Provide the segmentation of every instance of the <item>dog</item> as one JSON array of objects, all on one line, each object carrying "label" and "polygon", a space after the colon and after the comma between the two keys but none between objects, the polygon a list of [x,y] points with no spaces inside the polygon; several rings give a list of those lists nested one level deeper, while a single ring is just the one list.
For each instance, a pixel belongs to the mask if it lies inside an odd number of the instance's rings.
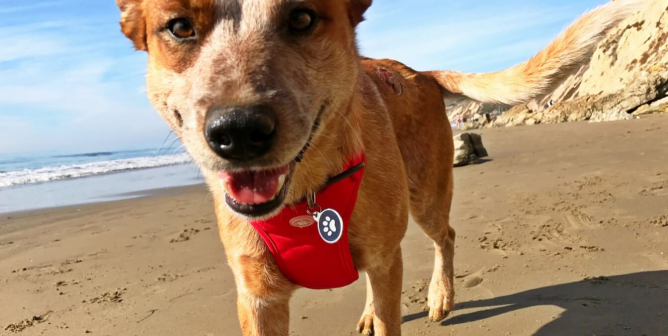
[{"label": "dog", "polygon": [[[396,61],[364,58],[358,52],[355,31],[373,0],[117,0],[121,14],[121,31],[133,42],[136,49],[148,52],[147,91],[153,106],[178,136],[201,171],[213,195],[221,239],[237,284],[239,321],[244,336],[287,336],[289,332],[289,299],[300,286],[287,275],[296,267],[278,264],[282,257],[261,225],[288,210],[304,213],[297,227],[319,233],[326,241],[336,227],[315,228],[323,211],[319,193],[356,157],[356,177],[350,198],[355,209],[340,217],[339,230],[345,230],[343,255],[349,255],[355,272],[366,272],[368,294],[358,331],[368,335],[395,336],[401,334],[402,254],[400,244],[406,231],[410,214],[435,245],[435,265],[428,293],[429,319],[443,321],[454,308],[453,266],[455,233],[449,222],[453,191],[453,134],[445,112],[444,98],[465,97],[487,103],[516,104],[547,94],[560,80],[589,60],[596,45],[609,29],[640,8],[642,0],[616,0],[586,13],[531,60],[498,72],[478,74],[444,71],[418,72]],[[306,208],[295,206],[306,200]]]}]

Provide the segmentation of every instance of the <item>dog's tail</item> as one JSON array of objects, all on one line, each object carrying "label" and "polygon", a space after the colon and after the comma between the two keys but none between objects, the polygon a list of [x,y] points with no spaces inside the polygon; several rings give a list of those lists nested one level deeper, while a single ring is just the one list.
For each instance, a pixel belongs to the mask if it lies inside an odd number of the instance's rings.
[{"label": "dog's tail", "polygon": [[546,95],[558,85],[560,81],[589,61],[597,45],[609,30],[631,15],[644,8],[648,0],[614,0],[585,14],[564,31],[549,45],[528,61],[498,72],[474,74],[451,71],[433,71],[425,73],[433,77],[447,91],[445,95],[464,96],[481,102],[513,105],[527,102],[532,99]]}]

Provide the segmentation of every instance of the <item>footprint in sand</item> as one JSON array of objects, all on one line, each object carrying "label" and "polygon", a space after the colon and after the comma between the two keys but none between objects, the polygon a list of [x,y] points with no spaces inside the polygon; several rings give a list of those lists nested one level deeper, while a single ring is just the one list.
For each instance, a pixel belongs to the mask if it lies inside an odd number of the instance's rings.
[{"label": "footprint in sand", "polygon": [[87,302],[91,304],[116,303],[123,303],[123,296],[126,292],[128,288],[122,288],[111,292],[106,292],[99,296],[92,299]]},{"label": "footprint in sand", "polygon": [[561,222],[549,219],[539,226],[535,231],[531,231],[532,239],[536,242],[540,242],[545,243],[556,246],[566,244],[574,244],[578,242],[578,238],[575,237],[569,234],[565,226]]},{"label": "footprint in sand", "polygon": [[158,281],[161,282],[171,282],[175,281],[181,277],[183,276],[179,274],[174,274],[166,273],[159,277],[158,276]]},{"label": "footprint in sand", "polygon": [[429,287],[429,280],[418,280],[415,284],[411,286],[411,290],[406,290],[401,293],[406,295],[403,297],[403,301],[402,306],[405,308],[416,306],[422,306],[425,308],[428,300],[427,297],[427,290]]},{"label": "footprint in sand", "polygon": [[170,243],[178,243],[185,242],[191,240],[192,237],[200,232],[200,230],[196,229],[186,229],[176,238],[170,240]]},{"label": "footprint in sand", "polygon": [[39,324],[43,323],[47,321],[48,317],[52,312],[48,312],[41,315],[34,316],[28,319],[15,323],[7,325],[4,330],[13,333],[20,333],[27,329]]},{"label": "footprint in sand", "polygon": [[664,196],[668,195],[668,181],[661,181],[663,182],[655,183],[649,187],[641,190],[639,194],[642,196]]},{"label": "footprint in sand", "polygon": [[483,283],[484,281],[484,279],[482,277],[475,275],[473,276],[472,276],[464,282],[463,287],[466,288],[473,288],[477,287]]}]

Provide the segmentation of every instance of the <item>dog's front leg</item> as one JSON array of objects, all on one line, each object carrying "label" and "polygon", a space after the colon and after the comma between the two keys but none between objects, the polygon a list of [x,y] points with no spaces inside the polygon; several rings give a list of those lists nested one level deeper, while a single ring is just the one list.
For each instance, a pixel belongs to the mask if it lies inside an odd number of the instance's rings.
[{"label": "dog's front leg", "polygon": [[373,297],[373,308],[375,315],[373,321],[373,334],[377,336],[401,336],[401,308],[400,310],[402,285],[403,269],[401,248],[398,248],[394,254],[389,257],[388,263],[384,263],[382,266],[367,269],[368,278],[370,283]]},{"label": "dog's front leg", "polygon": [[265,258],[257,259],[242,257],[233,268],[236,276],[238,291],[237,307],[243,336],[289,336],[289,300],[295,288],[280,272],[271,259],[265,260]]},{"label": "dog's front leg", "polygon": [[367,288],[367,297],[364,311],[358,325],[357,329],[358,333],[365,335],[373,335],[374,331],[373,325],[373,321],[375,316],[375,310],[373,298],[373,292],[370,280],[369,275],[366,276]]},{"label": "dog's front leg", "polygon": [[244,336],[289,336],[289,299],[279,298],[264,298],[240,293],[237,302],[239,316],[242,332]]}]

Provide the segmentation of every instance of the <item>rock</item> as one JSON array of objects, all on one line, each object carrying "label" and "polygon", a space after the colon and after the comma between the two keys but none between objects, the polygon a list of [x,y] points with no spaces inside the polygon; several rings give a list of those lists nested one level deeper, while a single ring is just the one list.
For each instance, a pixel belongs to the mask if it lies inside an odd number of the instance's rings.
[{"label": "rock", "polygon": [[446,99],[446,112],[450,121],[452,122],[456,121],[459,116],[462,121],[466,120],[462,126],[462,130],[477,129],[485,127],[492,123],[495,118],[504,111],[508,109],[506,106],[494,104],[484,104],[474,101],[466,99]]},{"label": "rock", "polygon": [[454,167],[460,167],[475,163],[480,158],[488,156],[488,153],[483,144],[481,135],[472,133],[462,133],[454,137],[455,150],[454,153]]},{"label": "rock", "polygon": [[496,120],[490,125],[495,126],[508,127],[524,125],[524,121],[531,115],[533,114],[532,110],[526,105],[519,105],[512,108],[496,118]]},{"label": "rock", "polygon": [[469,100],[457,100],[446,104],[446,109],[448,116],[451,121],[455,121],[459,117],[463,119],[471,120],[477,115],[479,115],[482,109],[483,105],[481,103]]},{"label": "rock", "polygon": [[[610,121],[627,119],[644,105],[648,105],[665,97],[668,87],[668,64],[656,66],[647,72],[642,73],[626,88],[611,94],[586,95],[556,104],[548,111],[552,116],[557,115],[565,117],[566,121],[577,121],[588,120],[592,122]],[[646,114],[650,111],[644,109],[640,111]]]},{"label": "rock", "polygon": [[473,154],[473,148],[470,137],[469,133],[462,133],[454,137],[454,144],[455,148],[454,153],[454,166],[457,167],[465,166],[470,164],[472,158],[471,157]]},{"label": "rock", "polygon": [[469,137],[470,137],[474,152],[475,155],[479,158],[487,157],[489,156],[487,151],[482,142],[482,136],[478,134],[470,133],[469,132]]}]

